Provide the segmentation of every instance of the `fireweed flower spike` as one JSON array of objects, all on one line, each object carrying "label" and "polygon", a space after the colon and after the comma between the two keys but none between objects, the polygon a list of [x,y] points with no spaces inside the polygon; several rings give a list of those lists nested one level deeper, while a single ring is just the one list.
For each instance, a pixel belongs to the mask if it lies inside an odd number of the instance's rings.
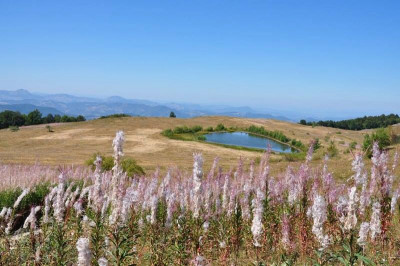
[{"label": "fireweed flower spike", "polygon": [[106,258],[102,257],[98,260],[98,265],[101,266],[108,266],[108,260]]},{"label": "fireweed flower spike", "polygon": [[23,198],[28,194],[30,189],[29,188],[25,188],[27,189],[24,189],[22,193],[20,195],[15,202],[13,206],[14,209],[18,208],[19,205]]},{"label": "fireweed flower spike", "polygon": [[7,212],[7,208],[5,207],[3,207],[1,212],[0,213],[0,218],[6,217],[5,216]]},{"label": "fireweed flower spike", "polygon": [[290,223],[289,218],[287,214],[284,214],[282,218],[282,236],[281,241],[285,250],[290,250],[291,246],[290,235]]},{"label": "fireweed flower spike", "polygon": [[64,219],[64,215],[65,207],[63,199],[64,197],[64,183],[59,183],[59,184],[57,187],[57,192],[56,197],[53,203],[54,212],[54,216],[57,222],[62,223]]},{"label": "fireweed flower spike", "polygon": [[381,234],[381,214],[380,212],[381,206],[379,202],[375,202],[373,205],[372,210],[372,212],[370,224],[370,229],[371,239],[374,240]]},{"label": "fireweed flower spike", "polygon": [[78,261],[77,265],[80,266],[89,266],[91,263],[91,252],[89,248],[89,239],[87,238],[79,238],[76,244],[76,246],[78,253]]},{"label": "fireweed flower spike", "polygon": [[362,246],[366,245],[367,240],[369,231],[370,230],[370,226],[368,222],[364,222],[360,224],[359,238],[357,239],[357,243]]},{"label": "fireweed flower spike", "polygon": [[114,154],[115,166],[119,166],[120,158],[124,155],[123,152],[123,145],[125,141],[124,131],[119,131],[116,133],[116,137],[114,138],[112,146],[113,146]]},{"label": "fireweed flower spike", "polygon": [[202,188],[203,168],[203,159],[201,154],[196,153],[192,156],[194,157],[193,172],[193,215],[195,218],[199,218],[201,205]]},{"label": "fireweed flower spike", "polygon": [[398,189],[393,193],[391,201],[391,213],[393,214],[395,210],[397,202],[400,196],[400,189]]},{"label": "fireweed flower spike", "polygon": [[358,199],[356,192],[356,187],[352,187],[349,192],[349,198],[347,206],[347,214],[344,220],[344,229],[346,230],[350,230],[354,228],[356,226],[357,222],[356,210],[356,206]]},{"label": "fireweed flower spike", "polygon": [[253,245],[256,247],[261,247],[260,239],[263,232],[262,218],[263,206],[263,201],[265,198],[265,194],[259,189],[257,189],[257,193],[255,198],[254,198],[252,203],[253,207],[253,218],[251,227],[251,231],[253,236]]},{"label": "fireweed flower spike", "polygon": [[323,226],[325,222],[327,219],[327,215],[326,204],[324,198],[318,194],[314,197],[314,201],[312,207],[312,212],[313,222],[312,231],[321,245],[322,249],[324,249],[328,247],[330,241],[328,235],[324,235],[323,230]]}]

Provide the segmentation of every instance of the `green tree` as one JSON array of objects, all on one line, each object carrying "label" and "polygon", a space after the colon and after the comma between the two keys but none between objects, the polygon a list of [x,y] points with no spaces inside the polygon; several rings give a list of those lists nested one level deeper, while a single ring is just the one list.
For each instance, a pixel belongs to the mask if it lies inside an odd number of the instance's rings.
[{"label": "green tree", "polygon": [[29,125],[35,125],[42,124],[42,116],[41,112],[37,109],[33,110],[35,111],[30,112],[27,116],[26,124]]},{"label": "green tree", "polygon": [[6,111],[0,112],[0,129],[4,128],[8,128],[11,126],[17,127],[25,124],[25,116],[19,113],[20,112],[15,112],[7,110]]},{"label": "green tree", "polygon": [[80,115],[76,117],[76,121],[79,122],[86,121],[86,118],[84,116]]},{"label": "green tree", "polygon": [[169,117],[172,118],[176,118],[176,116],[174,112],[172,111],[171,110]]},{"label": "green tree", "polygon": [[55,115],[54,118],[54,120],[56,123],[60,123],[61,121],[61,116],[59,115]]},{"label": "green tree", "polygon": [[306,120],[302,119],[301,121],[300,119],[300,124],[304,125],[308,125],[307,124]]},{"label": "green tree", "polygon": [[65,115],[64,114],[61,118],[61,122],[65,123],[66,122],[73,122],[73,121],[72,117]]},{"label": "green tree", "polygon": [[44,119],[43,117],[43,122],[46,123],[54,123],[55,121],[54,116],[52,114],[48,114]]}]

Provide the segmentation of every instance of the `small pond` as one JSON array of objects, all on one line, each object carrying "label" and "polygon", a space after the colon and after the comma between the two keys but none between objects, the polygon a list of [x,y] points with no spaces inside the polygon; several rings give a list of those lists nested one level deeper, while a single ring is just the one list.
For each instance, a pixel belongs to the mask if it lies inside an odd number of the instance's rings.
[{"label": "small pond", "polygon": [[287,153],[296,152],[296,150],[285,144],[280,143],[271,139],[266,138],[253,135],[248,133],[242,132],[217,132],[213,133],[205,134],[206,142],[237,146],[245,147],[249,148],[266,149],[268,146],[272,148],[270,149],[275,152]]}]

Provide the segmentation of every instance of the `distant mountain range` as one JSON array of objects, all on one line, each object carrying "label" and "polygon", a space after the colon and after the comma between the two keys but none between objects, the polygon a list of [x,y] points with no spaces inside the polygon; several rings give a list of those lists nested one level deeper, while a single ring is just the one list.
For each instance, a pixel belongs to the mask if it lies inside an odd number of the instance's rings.
[{"label": "distant mountain range", "polygon": [[186,118],[209,115],[217,115],[252,118],[265,118],[289,121],[292,121],[284,116],[277,116],[258,112],[247,106],[241,107],[237,107],[210,105],[205,105],[170,103],[163,104],[146,100],[134,99],[128,99],[118,96],[114,96],[103,99],[85,97],[81,97],[65,94],[44,94],[32,93],[26,90],[21,89],[16,91],[0,90],[0,111],[6,110],[19,111],[22,113],[28,113],[35,109],[37,109],[45,115],[49,113],[56,114],[79,115],[83,115],[88,119],[92,119],[107,115],[118,113],[123,113],[135,116],[166,117],[173,111],[179,117]]},{"label": "distant mountain range", "polygon": [[33,111],[33,110],[37,109],[45,116],[48,114],[59,115],[63,115],[65,114],[56,109],[51,107],[35,106],[37,105],[27,104],[0,104],[0,112],[7,110],[13,111],[17,111],[24,114],[28,114],[28,113]]}]

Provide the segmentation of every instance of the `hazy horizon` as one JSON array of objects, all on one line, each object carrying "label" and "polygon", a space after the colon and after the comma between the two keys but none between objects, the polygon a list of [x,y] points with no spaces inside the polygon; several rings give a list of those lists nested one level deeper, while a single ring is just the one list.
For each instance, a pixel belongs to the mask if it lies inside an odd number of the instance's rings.
[{"label": "hazy horizon", "polygon": [[400,113],[400,81],[399,77],[400,61],[400,19],[398,15],[400,2],[394,1],[377,2],[373,1],[352,2],[344,1],[327,2],[317,1],[298,2],[256,1],[251,2],[209,1],[194,2],[174,1],[158,1],[112,2],[95,1],[81,2],[25,1],[21,2],[3,1],[0,5],[0,32],[2,39],[0,46],[0,87],[5,90],[25,89],[37,93],[65,93],[73,95],[104,98],[115,95],[126,98],[143,99],[159,102],[170,102],[238,106],[249,106],[257,110],[272,110],[293,112],[311,116],[332,116],[343,117],[387,113]]}]

